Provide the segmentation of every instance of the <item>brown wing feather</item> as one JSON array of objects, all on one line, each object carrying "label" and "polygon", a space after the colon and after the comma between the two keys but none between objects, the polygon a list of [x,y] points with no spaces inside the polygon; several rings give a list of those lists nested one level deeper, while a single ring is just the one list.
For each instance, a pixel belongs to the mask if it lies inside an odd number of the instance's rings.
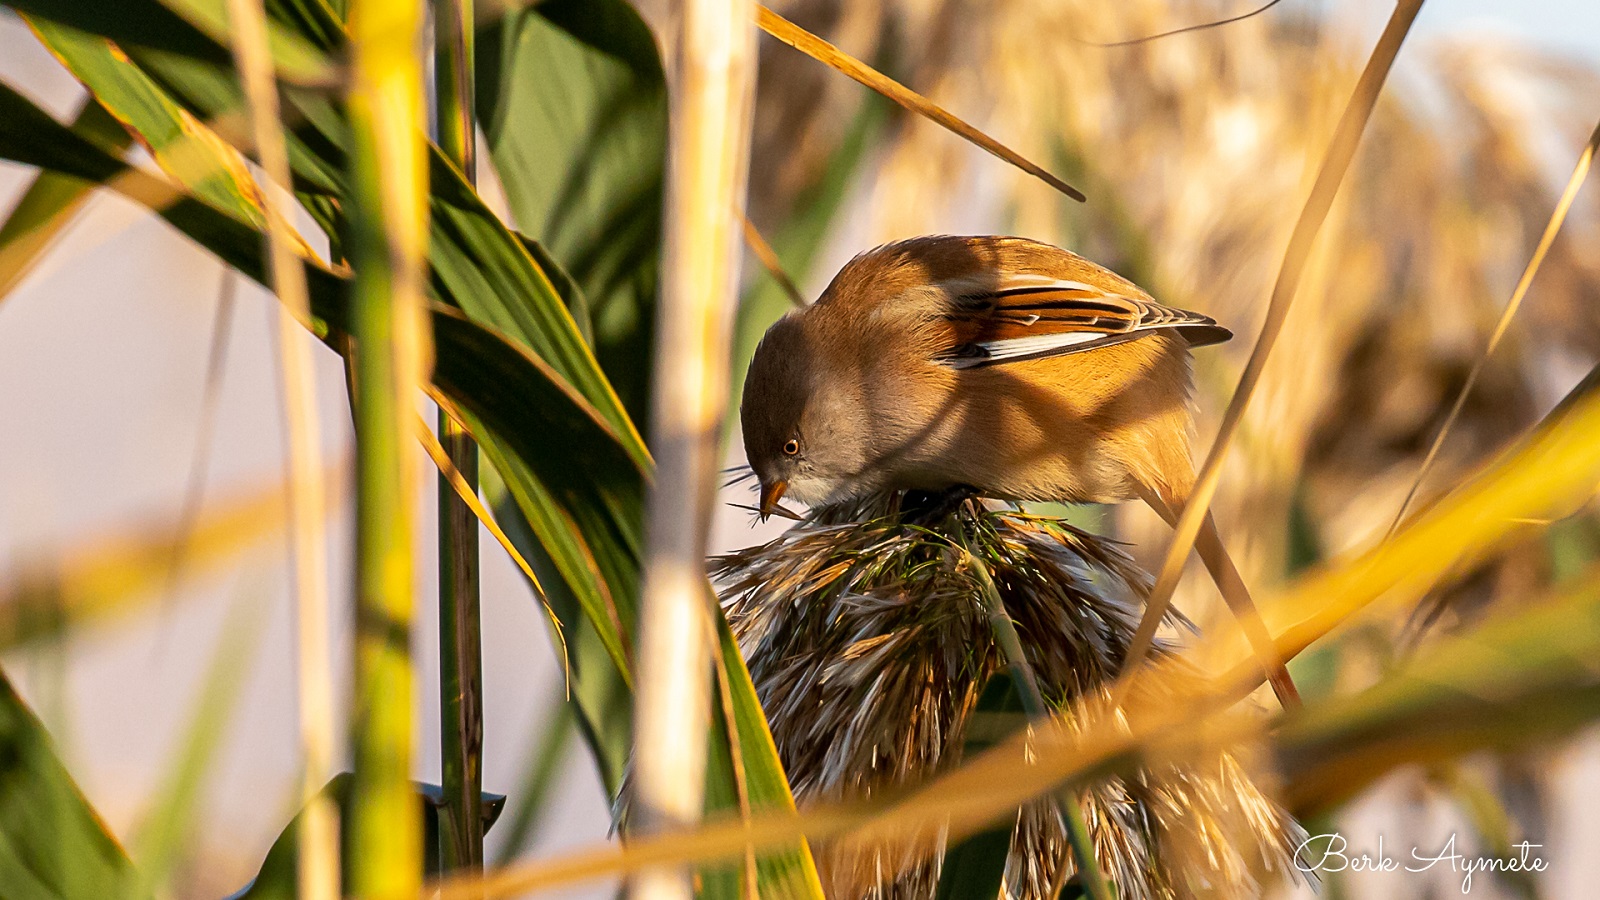
[{"label": "brown wing feather", "polygon": [[1055,285],[1030,285],[958,294],[945,318],[951,330],[951,348],[944,358],[961,366],[986,365],[1087,351],[1136,338],[1155,330],[1175,330],[1195,346],[1228,340],[1232,334],[1209,317],[1135,297],[1106,292],[1088,284]]},{"label": "brown wing feather", "polygon": [[960,298],[957,310],[948,317],[973,342],[997,341],[1044,334],[1070,332],[1121,333],[1136,328],[1141,314],[1133,302],[1124,297],[1078,289],[1046,288],[1027,288],[972,295]]},{"label": "brown wing feather", "polygon": [[855,328],[869,318],[898,321],[902,327],[919,329],[932,356],[956,366],[985,365],[1085,351],[1139,337],[1158,329],[1174,330],[1195,346],[1228,340],[1232,334],[1208,317],[1156,304],[1133,283],[1073,253],[1047,244],[1016,237],[936,235],[890,243],[861,254],[841,269],[815,306],[838,318],[843,328]]}]

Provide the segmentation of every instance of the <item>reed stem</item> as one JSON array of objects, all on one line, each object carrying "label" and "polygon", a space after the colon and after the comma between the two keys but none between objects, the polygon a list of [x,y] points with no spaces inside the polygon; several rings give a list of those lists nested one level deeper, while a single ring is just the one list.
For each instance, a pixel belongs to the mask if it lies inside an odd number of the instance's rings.
[{"label": "reed stem", "polygon": [[[1030,721],[1047,721],[1052,713],[1042,694],[1036,674],[1027,659],[1020,637],[985,564],[964,546],[967,562],[979,586],[982,599],[998,644],[1012,674],[1024,711]],[[1087,896],[1095,900],[1114,900],[1114,894],[1100,869],[1082,807],[1075,793],[1069,787],[1054,792],[1057,809],[1080,880]]]},{"label": "reed stem", "polygon": [[[446,870],[461,868],[476,870],[483,866],[482,769],[483,725],[479,537],[477,517],[445,475],[438,482],[441,757],[444,814],[441,824],[441,863]],[[470,0],[432,0],[434,35],[436,132],[441,149],[474,185],[476,165],[473,9]],[[472,492],[478,491],[479,448],[466,429],[442,408],[436,416],[440,444]]]},{"label": "reed stem", "polygon": [[350,5],[350,251],[355,278],[351,313],[355,348],[355,413],[357,437],[356,656],[351,743],[356,767],[346,850],[349,891],[354,897],[411,900],[421,892],[422,839],[416,799],[410,783],[413,749],[415,682],[410,647],[416,566],[412,555],[416,521],[412,459],[408,452],[414,405],[428,365],[423,296],[427,214],[422,80],[417,58],[423,11],[421,4],[355,0]]},{"label": "reed stem", "polygon": [[[642,598],[634,744],[634,805],[638,834],[658,833],[694,824],[703,814],[710,705],[713,621],[704,566],[713,501],[718,487],[718,437],[726,404],[732,324],[736,307],[755,57],[755,9],[750,0],[679,0],[671,79],[670,142],[661,302],[653,386],[652,450],[658,463],[648,513],[646,570]],[[683,866],[645,869],[629,886],[634,900],[694,897],[692,870]]]}]

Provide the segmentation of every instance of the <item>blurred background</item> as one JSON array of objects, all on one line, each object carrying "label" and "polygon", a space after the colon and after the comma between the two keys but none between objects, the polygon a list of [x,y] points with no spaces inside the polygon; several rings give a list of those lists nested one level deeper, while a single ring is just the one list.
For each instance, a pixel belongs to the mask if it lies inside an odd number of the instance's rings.
[{"label": "blurred background", "polygon": [[[1240,4],[1181,0],[800,0],[772,6],[1086,189],[1091,202],[1077,205],[785,47],[763,37],[749,213],[810,298],[853,253],[887,240],[932,232],[1017,233],[1069,247],[1131,277],[1165,303],[1213,314],[1241,337],[1198,360],[1199,446],[1206,445],[1250,347],[1288,235],[1334,123],[1391,5],[1290,0],[1244,22],[1132,46],[1100,46],[1242,12]],[[1216,505],[1223,530],[1258,594],[1268,592],[1322,558],[1381,535],[1395,514],[1448,407],[1482,348],[1600,111],[1600,5],[1584,0],[1431,0],[1401,54],[1228,465]],[[274,484],[285,451],[269,333],[273,298],[250,282],[228,287],[223,265],[135,206],[102,193],[25,282],[0,301],[0,579],[100,535],[136,534],[196,501]],[[246,882],[295,805],[297,768],[286,545],[279,540],[218,571],[197,563],[140,613],[0,655],[0,662],[47,724],[87,796],[119,837],[135,836],[175,771],[177,752],[229,617],[254,631],[242,700],[229,715],[186,855],[188,897],[220,897]],[[1473,896],[1593,897],[1585,851],[1600,844],[1600,733],[1565,745],[1393,775],[1333,820],[1355,847],[1437,850],[1450,835],[1475,848],[1505,837],[1542,844],[1551,867],[1531,883],[1479,877]],[[1425,502],[1534,422],[1600,358],[1600,188],[1588,187],[1418,496]],[[1378,630],[1295,662],[1307,694],[1366,685],[1410,647],[1536,595],[1600,555],[1600,522],[1580,516],[1459,577],[1427,600],[1407,628]],[[561,700],[560,671],[543,618],[513,565],[484,538],[486,790],[523,791]],[[546,854],[606,838],[611,814],[582,742],[567,740],[539,824],[514,848],[503,824],[489,834],[490,854]],[[83,93],[16,19],[0,15],[0,76],[64,119]],[[423,501],[417,594],[420,722],[437,728],[433,477],[419,453],[415,472]],[[1399,872],[1337,878],[1329,891],[1362,898],[1450,896],[1460,876]],[[317,360],[328,458],[349,453],[350,421],[339,359],[324,350]],[[788,300],[750,260],[736,368]],[[1090,510],[1080,514],[1158,560],[1167,531],[1136,511]],[[746,546],[782,528],[725,505],[713,536],[718,550]],[[350,498],[342,496],[330,528],[333,571],[349,571]],[[218,379],[206,379],[224,293],[235,290]],[[1214,611],[1205,581],[1191,577],[1179,602],[1203,624]],[[424,732],[416,778],[439,780],[438,734]],[[32,172],[0,163],[0,204],[10,205]],[[347,647],[349,585],[337,596],[333,646]],[[611,896],[604,884],[565,896]],[[640,8],[659,27],[662,2]]]}]

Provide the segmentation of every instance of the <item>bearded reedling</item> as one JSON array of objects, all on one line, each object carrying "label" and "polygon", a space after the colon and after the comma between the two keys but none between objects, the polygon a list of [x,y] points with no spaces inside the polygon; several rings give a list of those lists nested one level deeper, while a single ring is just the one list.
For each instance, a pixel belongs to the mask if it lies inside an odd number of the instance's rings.
[{"label": "bearded reedling", "polygon": [[[1138,498],[1172,525],[1189,497],[1195,475],[1190,453],[1191,348],[1228,341],[1233,335],[1209,317],[1160,305],[1133,283],[1068,251],[1020,237],[929,236],[889,244],[859,255],[842,269],[814,305],[789,313],[770,328],[757,349],[744,385],[741,418],[746,454],[760,482],[762,515],[770,514],[785,495],[816,507],[894,491],[965,492],[1006,500],[1112,503]],[[1298,695],[1208,512],[1195,548],[1234,614],[1241,620],[1282,704],[1298,705]]]}]

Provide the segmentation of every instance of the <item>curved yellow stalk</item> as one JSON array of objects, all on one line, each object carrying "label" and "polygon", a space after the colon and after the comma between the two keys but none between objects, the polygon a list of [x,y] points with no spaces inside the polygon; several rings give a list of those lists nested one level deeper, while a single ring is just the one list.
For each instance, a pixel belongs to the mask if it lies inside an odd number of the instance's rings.
[{"label": "curved yellow stalk", "polygon": [[[755,63],[754,7],[750,0],[681,0],[673,69],[664,255],[653,398],[653,442],[657,465],[648,511],[646,568],[640,616],[640,647],[635,708],[633,808],[641,835],[698,822],[703,811],[714,633],[711,602],[704,567],[713,500],[717,489],[717,448],[727,389],[729,350],[738,288],[740,221],[745,195]],[[638,900],[694,897],[692,876],[686,867],[647,870],[632,884],[630,894]]]},{"label": "curved yellow stalk", "polygon": [[354,897],[413,900],[420,889],[422,839],[410,778],[413,753],[415,682],[409,646],[413,612],[416,485],[409,440],[415,399],[429,367],[423,296],[427,217],[421,65],[418,55],[423,8],[421,3],[357,0],[350,5],[349,26],[351,57],[348,112],[351,129],[351,261],[356,272],[352,307],[357,445],[357,642],[351,744],[355,762],[351,821],[346,840],[348,884]]}]

